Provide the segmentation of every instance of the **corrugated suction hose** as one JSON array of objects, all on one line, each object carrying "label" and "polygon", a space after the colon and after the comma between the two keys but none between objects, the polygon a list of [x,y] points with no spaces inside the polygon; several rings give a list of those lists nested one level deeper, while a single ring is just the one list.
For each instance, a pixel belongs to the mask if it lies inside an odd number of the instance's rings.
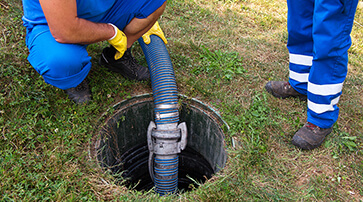
[{"label": "corrugated suction hose", "polygon": [[155,185],[156,192],[163,195],[177,192],[178,182],[178,167],[179,159],[178,155],[186,146],[186,124],[182,123],[178,125],[179,120],[178,103],[178,92],[172,63],[169,54],[163,41],[159,36],[151,35],[150,38],[151,42],[146,45],[142,38],[138,40],[144,53],[148,64],[151,77],[152,88],[153,92],[154,106],[155,122],[151,121],[148,130],[147,139],[148,137],[148,147],[150,152],[149,165],[149,171]]}]

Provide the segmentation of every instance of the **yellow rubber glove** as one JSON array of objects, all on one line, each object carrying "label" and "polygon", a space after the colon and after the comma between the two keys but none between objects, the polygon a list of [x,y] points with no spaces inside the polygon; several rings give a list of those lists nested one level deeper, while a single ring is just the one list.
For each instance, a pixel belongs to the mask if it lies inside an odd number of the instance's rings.
[{"label": "yellow rubber glove", "polygon": [[115,35],[111,38],[107,40],[117,51],[114,57],[116,61],[117,60],[120,59],[124,54],[127,49],[127,38],[125,34],[121,31],[114,25],[109,23],[109,24],[113,26],[115,30]]},{"label": "yellow rubber glove", "polygon": [[167,41],[162,30],[161,29],[158,22],[156,22],[151,28],[151,29],[142,36],[143,40],[145,43],[146,44],[150,44],[151,40],[150,39],[150,35],[154,35],[153,34],[158,36],[163,40],[166,45],[167,43]]}]

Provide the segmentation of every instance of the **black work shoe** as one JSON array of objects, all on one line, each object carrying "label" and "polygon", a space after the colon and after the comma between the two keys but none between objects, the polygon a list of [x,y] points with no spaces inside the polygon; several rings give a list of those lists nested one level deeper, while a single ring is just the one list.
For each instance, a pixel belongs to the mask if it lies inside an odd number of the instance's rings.
[{"label": "black work shoe", "polygon": [[293,137],[292,142],[292,144],[298,147],[299,148],[306,150],[311,150],[320,146],[327,135],[331,133],[332,132],[332,128],[333,127],[324,129],[317,126],[309,122],[306,122],[304,126],[297,131]]},{"label": "black work shoe", "polygon": [[301,100],[306,100],[307,98],[307,96],[302,94],[298,92],[291,86],[289,82],[281,81],[269,81],[265,86],[266,91],[271,94],[275,97],[283,99],[290,97],[297,97]]},{"label": "black work shoe", "polygon": [[86,79],[84,79],[79,85],[73,88],[67,89],[65,91],[66,94],[68,94],[69,99],[73,101],[77,104],[86,103],[89,101],[91,101],[91,92]]},{"label": "black work shoe", "polygon": [[115,60],[114,58],[116,51],[115,47],[110,46],[103,49],[103,51],[99,61],[100,64],[105,66],[108,70],[119,73],[123,76],[129,79],[139,81],[146,80],[150,79],[150,76],[148,68],[138,64],[134,57],[132,56],[131,52],[131,48],[128,48],[125,52],[123,56],[119,60]]}]

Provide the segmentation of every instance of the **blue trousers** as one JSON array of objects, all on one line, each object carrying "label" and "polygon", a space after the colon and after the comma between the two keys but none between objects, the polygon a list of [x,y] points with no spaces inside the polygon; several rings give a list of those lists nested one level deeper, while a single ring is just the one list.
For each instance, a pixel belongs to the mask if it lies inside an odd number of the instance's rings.
[{"label": "blue trousers", "polygon": [[[61,89],[67,89],[75,87],[83,81],[90,71],[92,65],[90,61],[91,59],[86,49],[88,45],[72,44],[64,44],[56,42],[49,30],[48,25],[44,23],[26,26],[31,23],[24,23],[27,28],[26,44],[29,50],[28,60],[30,63],[39,74],[43,76],[45,82]],[[133,1],[117,0],[115,4],[110,9],[106,11],[102,17],[89,15],[89,20],[96,22],[107,23],[111,23],[117,26],[121,31],[134,17],[139,18],[146,18],[161,6],[166,0],[143,0]]]},{"label": "blue trousers", "polygon": [[288,8],[288,17],[287,21],[288,31],[288,41],[287,46],[290,58],[289,63],[290,74],[289,75],[289,82],[295,90],[303,94],[307,95],[308,100],[307,121],[312,123],[322,128],[330,128],[337,121],[339,113],[339,109],[337,105],[342,92],[343,84],[347,74],[348,56],[348,50],[351,45],[351,40],[350,35],[353,23],[358,0],[287,0]]}]

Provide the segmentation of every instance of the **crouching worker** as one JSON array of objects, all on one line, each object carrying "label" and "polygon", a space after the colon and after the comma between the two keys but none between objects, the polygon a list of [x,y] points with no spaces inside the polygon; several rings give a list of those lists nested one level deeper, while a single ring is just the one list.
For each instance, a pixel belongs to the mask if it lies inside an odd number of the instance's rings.
[{"label": "crouching worker", "polygon": [[29,50],[28,60],[37,72],[42,76],[46,83],[50,84],[63,90],[67,93],[70,99],[77,103],[83,103],[91,100],[91,93],[86,78],[92,66],[91,59],[86,49],[87,45],[107,40],[111,46],[104,49],[99,62],[111,71],[119,73],[127,78],[140,81],[149,79],[150,75],[148,69],[138,64],[131,54],[131,47],[133,43],[147,32],[155,24],[167,5],[165,0],[139,0],[135,1],[131,0],[23,0],[23,6],[24,12],[23,21],[27,31],[26,44]]}]

